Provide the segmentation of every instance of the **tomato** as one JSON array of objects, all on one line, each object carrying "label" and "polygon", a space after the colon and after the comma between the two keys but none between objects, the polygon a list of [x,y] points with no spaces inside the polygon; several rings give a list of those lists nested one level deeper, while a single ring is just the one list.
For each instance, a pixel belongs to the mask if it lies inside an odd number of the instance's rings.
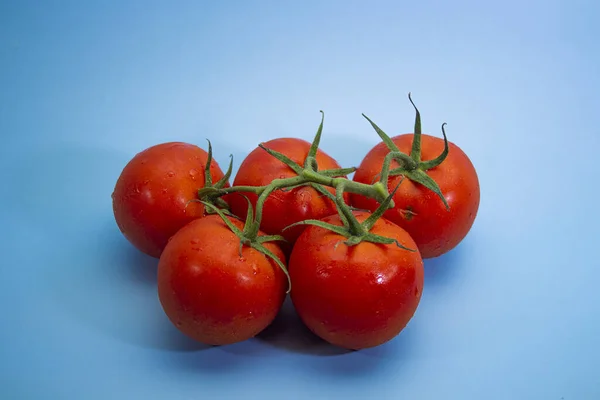
[{"label": "tomato", "polygon": [[[287,277],[274,260],[252,248],[244,246],[240,252],[240,240],[218,215],[213,214],[191,222],[178,231],[170,240],[159,260],[158,273],[158,295],[163,308],[170,321],[182,332],[193,339],[208,345],[224,345],[242,341],[257,335],[272,322],[282,306],[288,286]],[[285,257],[278,245],[272,242],[262,244],[285,264]],[[228,217],[237,228],[242,229],[242,223],[234,218]]]},{"label": "tomato", "polygon": [[[170,142],[153,146],[135,155],[124,168],[116,183],[112,196],[114,216],[121,233],[139,250],[151,256],[158,258],[162,252],[169,238],[187,223],[204,215],[204,206],[198,202],[189,202],[197,198],[197,191],[205,185],[205,171],[208,155],[206,151],[195,145],[178,142]],[[224,175],[217,163],[213,160],[209,168],[214,182],[220,180]]]},{"label": "tomato", "polygon": [[[298,314],[306,326],[319,337],[334,345],[355,350],[377,346],[390,340],[401,332],[415,313],[420,300],[424,282],[423,262],[418,250],[412,252],[392,245],[363,242],[353,246],[348,246],[341,242],[347,239],[338,234],[320,227],[308,226],[295,243],[289,262],[289,272],[292,282],[291,299]],[[385,219],[379,219],[371,229],[371,233],[395,239],[402,245],[415,250],[417,246],[406,231]],[[342,225],[339,215],[333,215],[322,220],[335,225]],[[358,222],[364,221],[370,214],[363,212],[355,212]]]},{"label": "tomato", "polygon": [[[449,151],[447,157],[440,165],[426,171],[427,175],[437,182],[449,206],[448,211],[438,195],[420,184],[408,179],[403,180],[393,198],[395,204],[394,208],[386,211],[384,217],[405,229],[416,242],[423,258],[431,258],[439,256],[451,250],[461,242],[470,230],[473,224],[479,207],[480,191],[477,173],[469,158],[457,145],[449,142]],[[384,143],[380,142],[366,154],[352,180],[364,183],[372,183],[381,172],[383,161],[389,150]],[[432,160],[444,151],[444,139],[424,134],[421,137],[421,154],[423,160]],[[351,204],[357,208],[375,210],[379,203],[361,195],[351,195]],[[410,153],[414,134],[404,134],[391,138],[399,149],[406,154]],[[401,176],[393,176],[387,181],[390,192],[401,180]],[[391,167],[398,167],[398,163],[393,162]]]},{"label": "tomato", "polygon": [[[270,194],[264,204],[261,225],[261,229],[268,234],[281,234],[292,245],[305,226],[296,226],[284,231],[285,227],[297,222],[308,219],[319,219],[336,213],[337,209],[333,201],[309,186],[304,186],[292,189],[278,190]],[[273,180],[293,177],[297,175],[291,168],[268,153],[263,149],[257,146],[243,161],[234,180],[233,186],[262,186],[270,184]],[[293,161],[303,166],[311,145],[308,141],[296,138],[279,138],[264,143],[265,147],[284,154]],[[243,219],[246,215],[248,208],[247,200],[238,194],[227,195],[227,201],[230,205],[233,213]],[[319,149],[316,155],[319,170],[332,169],[340,169],[340,165],[330,156]],[[239,192],[248,197],[254,208],[259,197],[254,193]],[[327,188],[330,193],[335,194],[335,189]]]}]

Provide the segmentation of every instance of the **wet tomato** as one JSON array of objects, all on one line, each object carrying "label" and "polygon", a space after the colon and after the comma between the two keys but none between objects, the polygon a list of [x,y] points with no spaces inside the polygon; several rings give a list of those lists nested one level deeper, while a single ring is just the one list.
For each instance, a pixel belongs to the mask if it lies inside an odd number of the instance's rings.
[{"label": "wet tomato", "polygon": [[[137,154],[124,168],[116,183],[112,196],[114,216],[121,233],[139,250],[151,256],[159,258],[169,238],[187,223],[204,215],[204,206],[198,202],[190,201],[197,199],[197,191],[205,185],[205,171],[208,155],[206,151],[195,145],[178,142],[170,142],[153,146]],[[210,170],[214,183],[223,178],[223,173],[218,164],[212,159]]]},{"label": "wet tomato", "polygon": [[[343,243],[345,237],[321,227],[308,226],[297,240],[289,260],[289,271],[292,283],[291,298],[298,315],[309,329],[326,341],[337,346],[356,350],[380,345],[397,336],[412,318],[420,301],[424,280],[422,259],[418,251],[409,251],[392,244],[378,244],[363,242],[350,247]],[[405,247],[416,249],[416,245],[406,231],[385,219],[379,219],[371,229],[371,233],[395,239]],[[342,225],[339,215],[333,215],[322,220],[337,225]],[[355,212],[358,222],[365,221],[369,214],[362,212]]]},{"label": "wet tomato", "polygon": [[[245,246],[240,250],[240,240],[218,215],[209,215],[203,218],[192,221],[177,232],[168,243],[160,259],[158,269],[158,293],[163,309],[170,320],[181,332],[195,340],[208,345],[224,345],[243,341],[257,335],[272,322],[282,306],[288,286],[288,281],[284,273],[274,260],[255,249]],[[285,258],[281,249],[273,241],[262,244],[285,264]],[[232,224],[241,230],[243,224],[235,218],[229,217]]]},{"label": "wet tomato", "polygon": [[[403,180],[393,198],[395,204],[394,208],[386,211],[384,217],[405,229],[416,242],[423,258],[431,258],[439,256],[453,249],[464,239],[474,223],[480,203],[480,191],[477,173],[469,158],[457,145],[450,142],[447,158],[435,167],[424,172],[437,183],[449,206],[448,210],[437,194],[420,184],[408,179]],[[390,150],[381,142],[367,153],[355,173],[353,180],[362,183],[371,183],[378,179],[384,159]],[[444,149],[444,140],[433,136],[421,134],[421,155],[424,160],[434,160]],[[375,210],[379,204],[374,200],[360,195],[351,195],[351,204],[360,209]],[[391,138],[400,151],[410,154],[414,134],[404,134]],[[393,176],[388,179],[388,187],[390,191],[400,183],[401,176]],[[392,168],[397,167],[397,163],[393,162]]]}]

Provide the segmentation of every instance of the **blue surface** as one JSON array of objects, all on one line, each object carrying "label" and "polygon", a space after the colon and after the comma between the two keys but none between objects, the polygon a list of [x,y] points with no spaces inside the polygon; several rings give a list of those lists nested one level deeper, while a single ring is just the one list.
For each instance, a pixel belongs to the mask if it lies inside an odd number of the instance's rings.
[{"label": "blue surface", "polygon": [[[600,90],[599,6],[591,1],[411,2],[306,1],[302,2],[112,2],[0,1],[0,110],[3,249],[0,301],[0,399],[210,399],[252,395],[264,399],[344,398],[405,399],[538,399],[591,400],[600,398],[600,266],[597,255],[600,222],[597,202]],[[468,153],[478,170],[481,186],[481,209],[470,235],[451,253],[426,263],[426,286],[417,314],[400,337],[379,348],[351,353],[336,351],[309,336],[289,309],[264,337],[228,347],[203,349],[183,337],[167,322],[156,296],[155,261],[136,253],[119,233],[112,216],[110,195],[121,168],[137,152],[156,143],[178,139],[201,144],[211,138],[217,160],[225,165],[231,152],[237,167],[245,155],[261,141],[280,136],[313,137],[322,109],[327,113],[322,147],[346,166],[355,165],[378,138],[359,113],[365,112],[390,134],[412,130],[413,111],[405,95],[410,91],[422,111],[425,131],[440,134],[439,125],[446,120],[448,136]]]}]

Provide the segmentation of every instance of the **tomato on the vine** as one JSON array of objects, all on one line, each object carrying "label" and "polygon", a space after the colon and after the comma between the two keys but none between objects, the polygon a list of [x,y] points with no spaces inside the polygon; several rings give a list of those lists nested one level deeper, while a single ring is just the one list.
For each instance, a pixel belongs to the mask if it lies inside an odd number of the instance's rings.
[{"label": "tomato on the vine", "polygon": [[[476,217],[480,200],[480,189],[476,170],[467,155],[454,143],[448,142],[448,153],[446,158],[438,165],[424,172],[437,183],[449,207],[447,208],[436,193],[422,185],[409,179],[404,179],[393,198],[394,208],[385,211],[384,217],[405,229],[417,243],[423,258],[432,258],[442,255],[457,246],[465,237],[470,230]],[[354,181],[369,184],[375,181],[380,174],[384,159],[390,150],[384,142],[380,142],[367,153],[358,168],[353,178]],[[428,135],[421,134],[421,155],[424,160],[433,160],[443,152],[445,146],[444,139]],[[400,151],[409,155],[414,138],[414,134],[403,134],[390,138]],[[359,195],[352,194],[350,203],[355,207],[370,210],[376,209],[378,204],[375,200]],[[389,191],[401,181],[402,176],[390,176],[388,183]],[[393,162],[392,167],[398,167],[399,163]]]},{"label": "tomato on the vine", "polygon": [[[284,231],[285,227],[297,222],[308,219],[318,219],[337,213],[334,201],[327,197],[310,186],[302,186],[295,188],[275,191],[269,195],[264,204],[261,226],[261,230],[269,234],[281,234],[292,245],[305,227],[296,226]],[[267,186],[275,179],[283,179],[298,176],[288,165],[269,154],[263,148],[257,147],[243,161],[236,175],[233,186]],[[267,148],[283,154],[302,167],[311,147],[310,142],[297,138],[280,138],[267,141],[263,145]],[[236,194],[227,195],[227,200],[233,213],[241,218],[245,218],[248,208],[248,203],[244,197],[248,198],[253,207],[256,207],[258,196],[253,193],[243,191]],[[319,170],[338,169],[341,167],[336,160],[321,150],[317,150],[316,158]],[[328,186],[326,190],[334,196],[335,190]]]},{"label": "tomato on the vine", "polygon": [[[191,338],[208,345],[223,345],[239,342],[255,336],[267,327],[275,318],[283,303],[288,285],[288,280],[282,269],[273,259],[253,248],[246,246],[240,247],[240,238],[229,228],[220,215],[209,215],[191,222],[179,230],[170,240],[160,258],[158,269],[158,291],[161,304],[170,321],[183,333]],[[262,244],[285,265],[286,258],[278,245],[270,241]],[[236,228],[242,229],[242,222],[232,217],[227,217]],[[259,237],[265,235],[259,231]]]},{"label": "tomato on the vine", "polygon": [[[392,339],[402,331],[414,315],[420,301],[424,281],[423,262],[414,242],[406,231],[385,219],[378,219],[369,231],[374,234],[397,240],[399,244],[415,251],[403,249],[394,244],[363,242],[350,246],[346,245],[344,236],[319,226],[307,226],[296,242],[289,261],[289,272],[292,282],[291,299],[298,314],[306,326],[318,336],[330,343],[341,347],[356,350],[380,345]],[[342,227],[340,215],[333,215],[321,221]],[[364,212],[355,212],[356,219],[362,223],[370,216]]]},{"label": "tomato on the vine", "polygon": [[[162,252],[169,238],[187,223],[204,215],[205,210],[203,205],[197,201],[197,191],[205,185],[205,168],[208,161],[208,153],[196,145],[179,142],[169,142],[153,146],[135,155],[124,168],[117,181],[112,196],[114,217],[121,232],[137,249],[151,256],[158,258]],[[224,175],[216,161],[212,160],[210,166],[210,172],[214,182],[221,180]]]}]

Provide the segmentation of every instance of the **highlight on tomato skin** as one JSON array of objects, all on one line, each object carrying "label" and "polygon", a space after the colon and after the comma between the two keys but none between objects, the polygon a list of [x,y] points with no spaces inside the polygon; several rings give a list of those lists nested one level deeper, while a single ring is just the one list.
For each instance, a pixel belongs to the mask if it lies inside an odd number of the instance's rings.
[{"label": "highlight on tomato skin", "polygon": [[[303,230],[304,226],[297,226],[284,231],[287,226],[306,219],[318,219],[337,213],[335,203],[311,187],[305,186],[286,190],[277,190],[268,197],[264,204],[261,228],[267,234],[282,234],[291,246]],[[266,152],[263,148],[257,147],[242,161],[232,186],[264,186],[270,184],[273,180],[293,177],[297,175],[292,169]],[[264,146],[272,150],[282,153],[298,164],[303,165],[311,147],[311,143],[299,138],[279,138],[264,142]],[[243,219],[246,215],[248,208],[248,203],[241,193],[250,200],[252,207],[256,207],[258,197],[255,193],[242,192],[226,196],[233,213]],[[334,169],[341,168],[337,161],[319,148],[316,155],[319,170]],[[325,188],[333,195],[336,191],[331,188]],[[347,201],[349,196],[345,194]]]},{"label": "highlight on tomato skin", "polygon": [[[240,239],[224,222],[220,215],[209,215],[188,223],[172,237],[160,258],[158,269],[158,296],[164,311],[175,327],[185,335],[199,342],[209,345],[227,345],[250,339],[265,329],[275,318],[283,304],[288,286],[287,277],[275,261],[253,248],[243,246],[240,250]],[[283,251],[274,242],[265,242],[264,246],[282,262],[287,263]],[[241,230],[243,222],[229,216],[229,221]],[[260,231],[259,236],[265,235]]]},{"label": "highlight on tomato skin", "polygon": [[[423,261],[418,251],[410,251],[400,248],[395,244],[379,244],[364,242],[349,247],[345,243],[345,237],[317,226],[308,226],[297,240],[289,260],[289,271],[292,282],[291,298],[294,306],[303,323],[315,334],[335,346],[355,350],[378,346],[395,338],[411,320],[420,302],[424,281]],[[371,229],[372,233],[396,239],[400,244],[416,250],[416,245],[406,231],[385,219],[379,219]],[[336,215],[322,220],[335,225],[342,225],[340,217]],[[364,221],[370,214],[363,212],[355,212],[358,222]]]},{"label": "highlight on tomato skin", "polygon": [[[469,158],[456,144],[449,142],[448,154],[443,163],[424,172],[437,183],[448,204],[448,209],[435,193],[419,184],[408,179],[403,181],[393,198],[395,207],[385,212],[384,217],[405,229],[417,243],[423,258],[432,258],[440,256],[455,248],[467,235],[474,223],[480,203],[480,187],[476,170]],[[371,183],[378,178],[385,157],[390,151],[384,143],[380,142],[367,153],[359,165],[352,179],[357,182]],[[424,160],[432,160],[444,151],[444,139],[429,135],[421,134],[421,154]],[[358,208],[372,210],[377,209],[378,203],[372,199],[351,193],[350,199],[352,205]],[[390,139],[403,152],[409,155],[414,138],[414,134],[401,134]],[[388,180],[388,186],[390,190],[400,182],[401,176],[391,176]],[[393,162],[392,168],[398,167],[399,163]]]},{"label": "highlight on tomato skin", "polygon": [[[169,238],[187,223],[204,215],[204,206],[196,201],[198,189],[205,186],[205,168],[208,161],[208,152],[196,145],[180,142],[167,142],[150,147],[137,154],[126,164],[117,181],[112,196],[114,217],[119,229],[129,242],[139,250],[153,257],[158,258],[166,245]],[[224,173],[213,158],[210,164],[210,172],[215,183],[224,177]]]}]

